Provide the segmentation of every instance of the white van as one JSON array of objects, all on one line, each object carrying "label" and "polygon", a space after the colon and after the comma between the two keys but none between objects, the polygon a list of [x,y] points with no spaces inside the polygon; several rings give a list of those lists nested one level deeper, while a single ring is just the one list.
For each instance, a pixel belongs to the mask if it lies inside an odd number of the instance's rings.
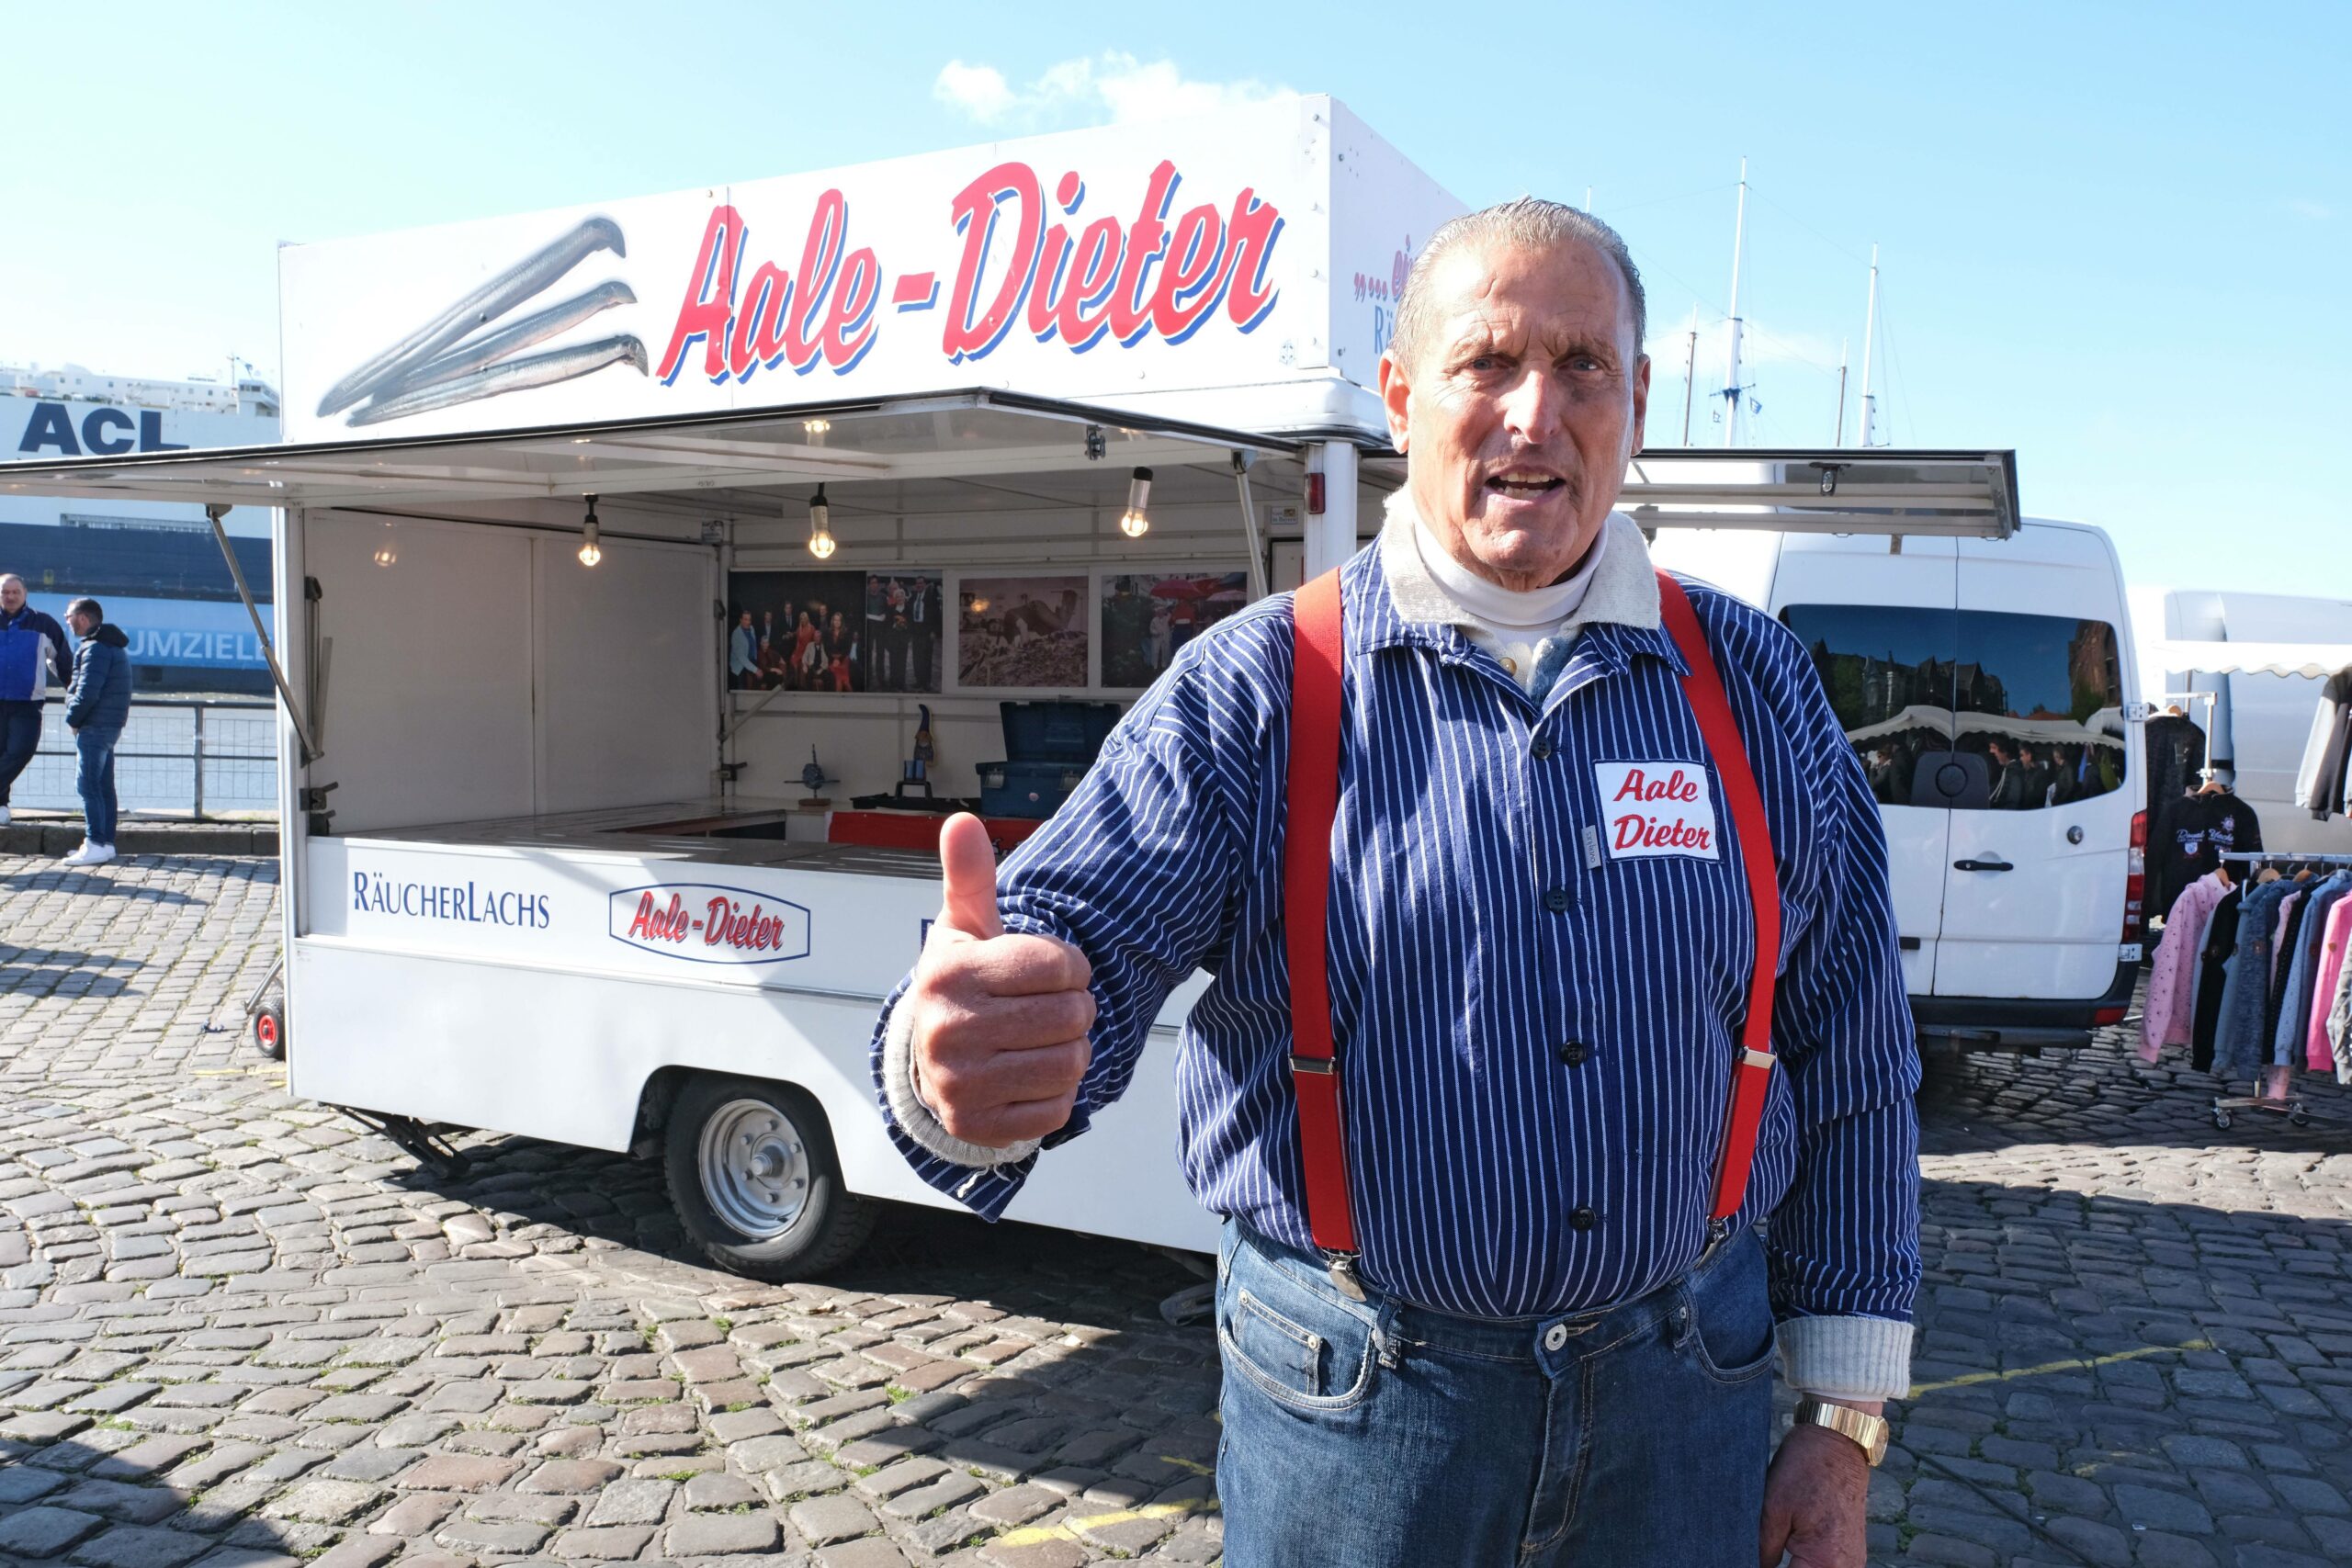
[{"label": "white van", "polygon": [[2123,1021],[2141,956],[2140,875],[2146,822],[2136,673],[2121,570],[2111,541],[2096,526],[2027,518],[2008,539],[1661,533],[1657,557],[1763,604],[1805,641],[1882,804],[1905,973],[1922,1045],[2007,1050],[2084,1045],[2093,1027]]}]

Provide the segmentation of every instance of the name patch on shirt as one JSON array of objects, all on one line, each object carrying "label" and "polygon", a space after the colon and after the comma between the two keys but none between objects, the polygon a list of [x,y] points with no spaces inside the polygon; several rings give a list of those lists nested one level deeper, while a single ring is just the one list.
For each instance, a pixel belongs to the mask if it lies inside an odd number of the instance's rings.
[{"label": "name patch on shirt", "polygon": [[1675,856],[1709,860],[1719,859],[1715,812],[1708,773],[1702,764],[1671,761],[1595,763],[1596,776],[1604,814],[1603,840],[1611,859]]}]

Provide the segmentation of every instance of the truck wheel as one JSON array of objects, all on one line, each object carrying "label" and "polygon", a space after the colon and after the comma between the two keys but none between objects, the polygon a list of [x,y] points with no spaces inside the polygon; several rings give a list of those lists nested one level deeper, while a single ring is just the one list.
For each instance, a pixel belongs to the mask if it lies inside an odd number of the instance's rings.
[{"label": "truck wheel", "polygon": [[255,1047],[267,1056],[282,1060],[286,1054],[286,1032],[284,1015],[284,999],[282,994],[272,991],[254,1011],[250,1022],[250,1036]]},{"label": "truck wheel", "polygon": [[736,1273],[768,1281],[796,1280],[821,1274],[845,1262],[865,1240],[876,1218],[876,1205],[846,1190],[827,1123],[815,1100],[796,1087],[745,1078],[701,1076],[688,1082],[672,1109],[665,1134],[665,1168],[673,1205],[689,1236],[715,1263]]}]

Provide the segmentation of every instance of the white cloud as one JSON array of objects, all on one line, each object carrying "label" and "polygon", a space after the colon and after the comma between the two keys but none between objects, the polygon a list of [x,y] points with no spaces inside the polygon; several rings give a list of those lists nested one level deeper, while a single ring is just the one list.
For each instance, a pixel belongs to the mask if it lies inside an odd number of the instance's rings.
[{"label": "white cloud", "polygon": [[2322,203],[2306,198],[2295,198],[2289,202],[2290,209],[2299,216],[2314,220],[2324,220],[2332,217],[2332,210]]},{"label": "white cloud", "polygon": [[933,85],[933,97],[985,126],[1013,125],[1025,128],[1072,121],[1120,123],[1204,115],[1292,96],[1292,89],[1250,78],[1223,82],[1187,78],[1170,60],[1145,62],[1115,50],[1093,57],[1077,57],[1050,65],[1023,88],[1014,89],[998,68],[954,60],[942,69]]},{"label": "white cloud", "polygon": [[959,109],[982,125],[997,123],[1011,107],[1014,96],[1002,73],[989,65],[970,65],[955,59],[943,67],[933,86],[934,99]]}]

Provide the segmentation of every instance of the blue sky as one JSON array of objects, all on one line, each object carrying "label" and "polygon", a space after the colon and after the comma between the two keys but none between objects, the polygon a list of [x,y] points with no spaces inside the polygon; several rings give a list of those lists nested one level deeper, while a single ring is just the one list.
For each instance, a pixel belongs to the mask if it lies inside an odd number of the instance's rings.
[{"label": "blue sky", "polygon": [[[1982,5],[1969,7],[1689,6],[1193,6],[1180,28],[1081,6],[882,6],[486,5],[187,7],[14,7],[6,16],[11,73],[11,151],[0,190],[0,357],[169,377],[218,369],[232,350],[276,375],[275,245],[792,172],[1284,89],[1335,94],[1456,195],[1474,205],[1529,189],[1592,205],[1625,232],[1646,273],[1659,366],[1653,437],[1679,438],[1681,323],[1719,323],[1728,291],[1735,178],[1744,153],[1753,180],[1744,290],[1762,440],[1799,446],[1831,438],[1841,339],[1859,370],[1869,246],[1883,249],[1882,416],[1899,445],[2016,446],[2029,511],[2098,522],[2114,532],[2133,581],[2352,594],[2345,491],[2352,269],[2352,6],[2277,5],[2233,15],[2184,6]],[[1702,340],[1699,397],[1721,385],[1721,354]],[[1719,438],[1702,406],[1693,442]]]}]

